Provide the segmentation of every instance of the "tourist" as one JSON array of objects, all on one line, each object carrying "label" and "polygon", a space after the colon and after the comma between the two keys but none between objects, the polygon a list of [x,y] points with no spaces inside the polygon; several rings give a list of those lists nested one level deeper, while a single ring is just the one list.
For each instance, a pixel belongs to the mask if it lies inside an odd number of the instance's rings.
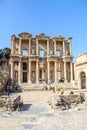
[{"label": "tourist", "polygon": [[60,93],[63,94],[64,94],[64,88],[60,88]]},{"label": "tourist", "polygon": [[10,91],[10,87],[8,83],[7,88],[7,95],[9,96]]}]

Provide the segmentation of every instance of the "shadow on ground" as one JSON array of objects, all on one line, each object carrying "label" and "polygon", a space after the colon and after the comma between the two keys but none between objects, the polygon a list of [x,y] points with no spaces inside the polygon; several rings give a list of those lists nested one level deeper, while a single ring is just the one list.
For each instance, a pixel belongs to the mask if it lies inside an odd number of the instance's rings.
[{"label": "shadow on ground", "polygon": [[32,104],[24,104],[20,107],[20,111],[25,111],[30,109],[28,108],[30,108]]}]

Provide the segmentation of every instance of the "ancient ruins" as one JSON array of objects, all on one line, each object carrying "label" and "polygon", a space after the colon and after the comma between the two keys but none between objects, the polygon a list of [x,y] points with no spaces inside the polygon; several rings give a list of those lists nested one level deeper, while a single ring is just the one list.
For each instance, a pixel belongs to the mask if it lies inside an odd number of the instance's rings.
[{"label": "ancient ruins", "polygon": [[17,38],[15,35],[12,35],[11,40],[11,54],[10,58],[11,72],[11,79],[13,80],[14,84],[22,85],[26,83],[26,85],[33,84],[37,84],[37,86],[40,84],[49,84],[61,82],[72,82],[74,79],[74,75],[73,64],[72,60],[73,60],[72,52],[72,48],[71,43],[72,38],[70,37],[67,39],[59,35],[52,38],[48,36],[47,36],[43,33],[39,34],[41,35],[37,35],[34,37],[32,37],[32,35],[28,33],[20,33]]}]

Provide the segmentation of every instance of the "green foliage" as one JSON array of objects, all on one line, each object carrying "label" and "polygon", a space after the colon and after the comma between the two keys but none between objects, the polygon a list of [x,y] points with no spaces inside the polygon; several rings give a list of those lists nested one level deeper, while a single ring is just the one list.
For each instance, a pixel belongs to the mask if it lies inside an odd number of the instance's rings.
[{"label": "green foliage", "polygon": [[3,56],[3,51],[4,50],[0,49],[0,60]]},{"label": "green foliage", "polygon": [[9,59],[10,57],[11,49],[6,47],[7,48],[1,49],[0,50],[0,60],[4,55],[6,59]]},{"label": "green foliage", "polygon": [[11,49],[9,48],[4,48],[3,50],[3,54],[7,60],[8,59],[10,58]]},{"label": "green foliage", "polygon": [[5,107],[6,106],[5,102],[1,102],[0,105],[0,107]]}]

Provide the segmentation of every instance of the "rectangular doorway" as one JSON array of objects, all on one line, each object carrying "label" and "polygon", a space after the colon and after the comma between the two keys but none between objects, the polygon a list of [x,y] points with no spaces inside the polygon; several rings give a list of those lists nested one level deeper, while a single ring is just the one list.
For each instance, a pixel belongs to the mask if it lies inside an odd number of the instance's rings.
[{"label": "rectangular doorway", "polygon": [[27,82],[27,72],[23,72],[23,81],[24,83]]}]

